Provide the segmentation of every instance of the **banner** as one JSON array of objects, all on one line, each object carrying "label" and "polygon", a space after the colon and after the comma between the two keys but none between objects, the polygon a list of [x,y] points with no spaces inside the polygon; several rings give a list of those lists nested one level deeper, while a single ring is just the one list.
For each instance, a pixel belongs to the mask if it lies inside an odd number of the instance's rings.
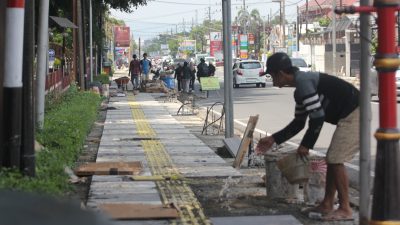
[{"label": "banner", "polygon": [[179,50],[180,51],[195,51],[196,40],[184,40],[180,43]]},{"label": "banner", "polygon": [[114,28],[114,35],[115,47],[129,47],[130,45],[130,27],[116,26]]},{"label": "banner", "polygon": [[222,59],[223,55],[223,50],[222,37],[222,33],[220,32],[210,32],[210,56],[217,57],[215,58],[219,61],[224,59]]},{"label": "banner", "polygon": [[239,37],[240,45],[240,58],[243,59],[248,59],[248,36],[246,35],[241,34]]},{"label": "banner", "polygon": [[254,45],[255,43],[255,38],[254,34],[250,33],[248,35],[248,41],[249,45]]}]

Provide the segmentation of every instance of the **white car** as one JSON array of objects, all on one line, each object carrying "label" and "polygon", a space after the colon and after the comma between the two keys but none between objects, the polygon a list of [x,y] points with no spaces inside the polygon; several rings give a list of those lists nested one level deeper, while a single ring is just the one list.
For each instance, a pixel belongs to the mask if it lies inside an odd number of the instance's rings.
[{"label": "white car", "polygon": [[214,57],[209,56],[204,58],[207,65],[209,65],[210,61],[214,66],[216,65],[215,61],[216,63],[216,58]]},{"label": "white car", "polygon": [[304,59],[300,58],[291,58],[292,65],[299,68],[300,71],[308,72],[311,71],[311,65],[308,65],[305,61]]},{"label": "white car", "polygon": [[233,87],[237,89],[240,85],[249,84],[256,84],[256,87],[265,87],[266,85],[266,79],[264,75],[264,69],[262,64],[257,60],[242,60],[235,62],[233,68]]},{"label": "white car", "polygon": [[[370,81],[371,95],[374,96],[378,96],[379,84],[378,78],[378,74],[376,70],[375,69],[371,69],[370,74]],[[400,96],[400,70],[397,70],[395,76],[397,91],[396,90],[397,96]]]}]

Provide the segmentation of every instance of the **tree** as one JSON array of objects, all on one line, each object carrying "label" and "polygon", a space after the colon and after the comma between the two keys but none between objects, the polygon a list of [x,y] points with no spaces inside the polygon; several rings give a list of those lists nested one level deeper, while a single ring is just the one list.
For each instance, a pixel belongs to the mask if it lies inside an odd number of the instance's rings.
[{"label": "tree", "polygon": [[328,25],[329,25],[331,21],[328,16],[324,17],[323,17],[318,20],[320,26],[323,27],[328,27]]}]

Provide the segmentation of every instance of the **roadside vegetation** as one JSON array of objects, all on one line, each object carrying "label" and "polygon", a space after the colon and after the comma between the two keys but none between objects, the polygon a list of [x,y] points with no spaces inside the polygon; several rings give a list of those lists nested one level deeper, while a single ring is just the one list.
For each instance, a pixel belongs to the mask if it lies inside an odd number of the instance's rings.
[{"label": "roadside vegetation", "polygon": [[67,92],[60,96],[49,96],[46,101],[46,110],[43,130],[36,132],[36,140],[45,147],[36,153],[36,177],[32,178],[26,177],[16,170],[10,169],[6,169],[0,170],[0,188],[6,189],[45,193],[53,195],[63,195],[68,193],[72,188],[68,181],[69,178],[64,171],[64,167],[72,167],[80,154],[85,139],[98,115],[98,111],[101,100],[100,96],[91,92],[81,92],[77,90],[76,86],[72,86]]}]

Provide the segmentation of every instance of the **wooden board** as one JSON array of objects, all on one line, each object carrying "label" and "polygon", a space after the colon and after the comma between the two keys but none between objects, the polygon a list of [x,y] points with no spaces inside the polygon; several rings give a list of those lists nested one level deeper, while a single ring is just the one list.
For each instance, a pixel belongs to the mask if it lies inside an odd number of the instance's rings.
[{"label": "wooden board", "polygon": [[239,149],[234,162],[233,165],[234,168],[240,168],[242,162],[248,150],[249,145],[252,140],[254,131],[258,120],[259,115],[255,115],[257,116],[250,116],[247,126],[245,130],[244,135],[240,144]]},{"label": "wooden board", "polygon": [[101,205],[100,203],[99,208],[111,216],[111,218],[118,220],[123,220],[144,219],[174,219],[179,217],[178,211],[175,207],[171,206],[143,204],[119,203],[106,203]]},{"label": "wooden board", "polygon": [[142,163],[139,161],[132,161],[130,162],[105,162],[87,163],[82,165],[75,169],[74,173],[78,176],[104,175],[136,175],[140,173],[142,169]]}]

